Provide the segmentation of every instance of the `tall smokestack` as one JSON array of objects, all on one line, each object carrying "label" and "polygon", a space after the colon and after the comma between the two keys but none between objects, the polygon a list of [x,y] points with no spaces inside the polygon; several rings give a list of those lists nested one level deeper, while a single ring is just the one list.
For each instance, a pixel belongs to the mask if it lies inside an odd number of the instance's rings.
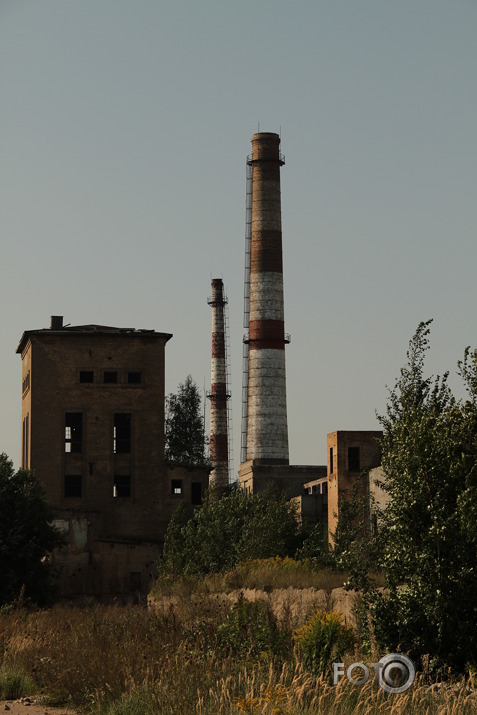
[{"label": "tall smokestack", "polygon": [[252,176],[249,322],[248,341],[248,374],[246,458],[260,464],[289,464],[286,394],[285,345],[289,340],[284,331],[284,311],[280,182],[280,168],[284,163],[284,158],[280,153],[280,136],[274,133],[257,133],[252,138],[253,151],[251,156]]},{"label": "tall smokestack", "polygon": [[227,391],[224,306],[228,303],[224,296],[223,283],[222,279],[212,279],[212,297],[207,300],[212,309],[212,349],[211,372],[211,390],[208,394],[211,403],[210,422],[210,459],[212,466],[209,483],[221,491],[227,486],[229,468],[228,461],[227,401],[229,395]]}]

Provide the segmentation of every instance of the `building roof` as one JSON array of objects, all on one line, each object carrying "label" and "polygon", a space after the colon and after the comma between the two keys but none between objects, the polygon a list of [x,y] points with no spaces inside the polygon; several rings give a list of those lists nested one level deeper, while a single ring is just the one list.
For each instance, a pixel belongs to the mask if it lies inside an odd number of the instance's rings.
[{"label": "building roof", "polygon": [[[69,336],[88,335],[102,336],[106,335],[111,336],[124,336],[128,335],[138,337],[162,338],[167,342],[173,335],[169,333],[156,332],[152,329],[123,328],[93,324],[74,326],[68,325],[60,327],[56,325],[53,327],[34,330],[29,330],[24,332],[15,353],[22,353],[28,341],[32,335],[44,336],[55,335]],[[52,319],[52,326],[54,325]]]}]

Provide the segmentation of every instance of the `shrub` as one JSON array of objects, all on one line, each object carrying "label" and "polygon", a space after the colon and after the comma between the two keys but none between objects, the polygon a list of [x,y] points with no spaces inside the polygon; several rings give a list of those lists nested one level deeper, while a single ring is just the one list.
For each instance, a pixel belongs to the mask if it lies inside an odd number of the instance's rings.
[{"label": "shrub", "polygon": [[218,628],[218,646],[220,650],[229,654],[253,657],[258,657],[264,654],[271,655],[279,653],[284,649],[286,642],[286,633],[281,631],[269,604],[263,601],[248,601],[241,595],[228,617]]},{"label": "shrub", "polygon": [[300,543],[300,528],[295,509],[287,501],[286,497],[271,490],[255,494],[249,494],[237,488],[233,488],[219,499],[208,498],[192,516],[184,509],[177,510],[170,520],[166,534],[163,554],[158,565],[159,577],[199,576],[209,573],[216,573],[232,569],[240,562],[249,559],[262,559],[294,555]]},{"label": "shrub", "polygon": [[54,594],[51,569],[47,556],[55,548],[63,544],[63,539],[60,533],[53,525],[54,513],[47,503],[44,488],[33,472],[22,469],[15,471],[12,463],[5,453],[0,453],[0,605],[16,602],[20,605],[31,600],[41,605],[48,603]]},{"label": "shrub", "polygon": [[294,639],[299,648],[303,664],[306,669],[315,674],[327,674],[333,662],[342,659],[344,654],[352,650],[355,640],[353,630],[344,624],[341,614],[337,612],[328,613],[318,610],[304,625],[296,630],[294,634]]},{"label": "shrub", "polygon": [[11,667],[3,666],[0,671],[0,697],[9,700],[13,700],[28,695],[32,695],[36,690],[36,685],[30,676],[21,669]]},{"label": "shrub", "polygon": [[139,693],[132,693],[108,705],[104,715],[149,715],[151,711],[151,696],[146,694],[143,698]]}]

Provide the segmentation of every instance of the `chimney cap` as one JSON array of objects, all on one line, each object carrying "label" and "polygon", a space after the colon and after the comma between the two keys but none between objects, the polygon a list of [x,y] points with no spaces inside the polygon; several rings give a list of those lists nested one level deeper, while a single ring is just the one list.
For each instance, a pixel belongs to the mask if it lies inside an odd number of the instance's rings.
[{"label": "chimney cap", "polygon": [[63,316],[56,315],[52,315],[50,318],[50,329],[53,330],[62,330],[63,328]]}]

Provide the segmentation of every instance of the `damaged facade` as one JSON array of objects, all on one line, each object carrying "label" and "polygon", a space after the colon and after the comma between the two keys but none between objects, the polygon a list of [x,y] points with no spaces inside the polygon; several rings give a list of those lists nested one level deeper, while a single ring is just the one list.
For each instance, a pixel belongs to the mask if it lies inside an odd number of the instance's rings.
[{"label": "damaged facade", "polygon": [[82,594],[104,595],[147,591],[171,514],[181,502],[199,506],[208,483],[208,470],[167,465],[164,461],[164,368],[165,346],[171,335],[150,330],[126,329],[96,325],[64,326],[62,316],[52,316],[50,329],[25,331],[17,349],[22,358],[22,467],[34,470],[45,487],[48,503],[54,508],[57,527],[67,536],[67,546],[53,556],[60,572],[61,594],[67,597]]}]

